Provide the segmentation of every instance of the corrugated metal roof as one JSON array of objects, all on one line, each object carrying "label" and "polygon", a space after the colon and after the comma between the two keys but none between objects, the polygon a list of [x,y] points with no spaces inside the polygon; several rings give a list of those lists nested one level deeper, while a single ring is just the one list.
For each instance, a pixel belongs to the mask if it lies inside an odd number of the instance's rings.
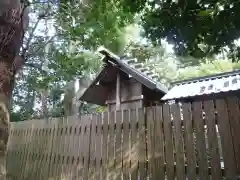
[{"label": "corrugated metal roof", "polygon": [[164,100],[169,100],[183,98],[196,96],[203,95],[214,94],[222,92],[235,91],[240,89],[240,71],[234,71],[232,72],[224,73],[216,75],[204,77],[202,78],[188,80],[176,82],[173,85],[175,86],[161,99]]}]

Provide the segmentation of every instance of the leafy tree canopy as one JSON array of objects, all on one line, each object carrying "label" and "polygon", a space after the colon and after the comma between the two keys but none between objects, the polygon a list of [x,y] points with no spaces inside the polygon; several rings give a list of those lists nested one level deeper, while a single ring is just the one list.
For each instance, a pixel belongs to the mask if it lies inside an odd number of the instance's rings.
[{"label": "leafy tree canopy", "polygon": [[[149,0],[144,10],[140,12],[142,15],[142,24],[144,28],[146,36],[154,43],[158,44],[160,39],[165,39],[170,43],[174,44],[174,49],[177,54],[182,56],[185,55],[189,55],[198,58],[209,56],[216,54],[222,51],[224,47],[228,46],[230,49],[231,55],[234,61],[240,54],[240,48],[233,43],[240,37],[240,30],[240,5],[239,1],[233,0],[190,0]],[[135,2],[132,6],[135,6]]]}]

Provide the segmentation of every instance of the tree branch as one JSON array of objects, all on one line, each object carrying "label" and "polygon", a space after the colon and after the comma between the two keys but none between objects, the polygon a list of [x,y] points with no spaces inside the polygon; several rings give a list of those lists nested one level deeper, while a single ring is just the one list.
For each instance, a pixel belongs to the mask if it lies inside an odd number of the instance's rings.
[{"label": "tree branch", "polygon": [[28,51],[31,42],[34,35],[34,33],[38,25],[41,20],[41,18],[38,18],[38,20],[35,24],[32,31],[31,32],[29,37],[25,48],[23,48],[21,56],[25,59],[23,60],[25,60],[27,49]]},{"label": "tree branch", "polygon": [[43,14],[40,14],[37,21],[34,26],[31,32],[27,41],[25,49],[24,47],[22,51],[21,58],[22,56],[25,62],[27,61],[26,56],[28,50],[31,42],[34,36],[34,34],[37,28],[39,23],[40,23],[40,21],[46,17],[50,10],[50,8],[48,8],[48,11]]},{"label": "tree branch", "polygon": [[30,67],[38,70],[42,73],[45,74],[49,73],[48,72],[42,69],[42,67],[37,64],[27,63],[27,61],[24,65],[28,67]]},{"label": "tree branch", "polygon": [[45,43],[39,47],[38,48],[38,49],[33,52],[35,53],[26,53],[25,58],[27,59],[34,54],[38,52],[53,40],[57,35],[53,35],[55,36],[52,36],[48,39],[46,43]]}]

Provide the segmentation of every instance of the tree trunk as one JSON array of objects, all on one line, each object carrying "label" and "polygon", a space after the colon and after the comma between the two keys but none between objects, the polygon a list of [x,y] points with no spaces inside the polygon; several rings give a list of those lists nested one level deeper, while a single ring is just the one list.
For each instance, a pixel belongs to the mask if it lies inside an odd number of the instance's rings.
[{"label": "tree trunk", "polygon": [[74,115],[75,112],[73,111],[75,110],[74,105],[75,105],[73,101],[74,101],[75,91],[75,82],[74,80],[70,82],[66,85],[66,87],[63,101],[64,105],[64,115],[65,117]]},{"label": "tree trunk", "polygon": [[0,94],[0,180],[2,180],[6,179],[6,154],[8,138],[10,117],[9,113],[10,99],[10,98],[6,93],[2,92]]},{"label": "tree trunk", "polygon": [[28,22],[28,18],[25,9],[19,0],[0,0],[0,180],[6,179],[6,154],[8,138],[9,126],[10,119],[9,115],[11,104],[12,94],[14,85],[15,75],[24,62],[24,59],[19,57],[19,53],[23,40],[24,31],[26,27],[26,22]]}]

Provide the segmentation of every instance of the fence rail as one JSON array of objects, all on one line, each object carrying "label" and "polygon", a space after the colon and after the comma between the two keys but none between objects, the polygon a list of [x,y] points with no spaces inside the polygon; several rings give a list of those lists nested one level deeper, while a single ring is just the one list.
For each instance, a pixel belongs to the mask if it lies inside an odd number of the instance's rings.
[{"label": "fence rail", "polygon": [[130,179],[134,180],[147,178],[155,180],[162,179],[199,179],[203,180],[208,179],[237,179],[240,171],[240,145],[239,136],[240,123],[239,100],[235,97],[213,101],[208,101],[169,105],[165,104],[161,106],[142,109],[135,109],[83,116],[79,119],[72,117],[65,119],[54,119],[50,121],[40,120],[34,120],[23,122],[11,123],[10,137],[8,147],[8,176],[16,180],[31,179],[41,180],[50,179],[69,179],[84,180],[93,179],[98,180],[111,179]]}]

